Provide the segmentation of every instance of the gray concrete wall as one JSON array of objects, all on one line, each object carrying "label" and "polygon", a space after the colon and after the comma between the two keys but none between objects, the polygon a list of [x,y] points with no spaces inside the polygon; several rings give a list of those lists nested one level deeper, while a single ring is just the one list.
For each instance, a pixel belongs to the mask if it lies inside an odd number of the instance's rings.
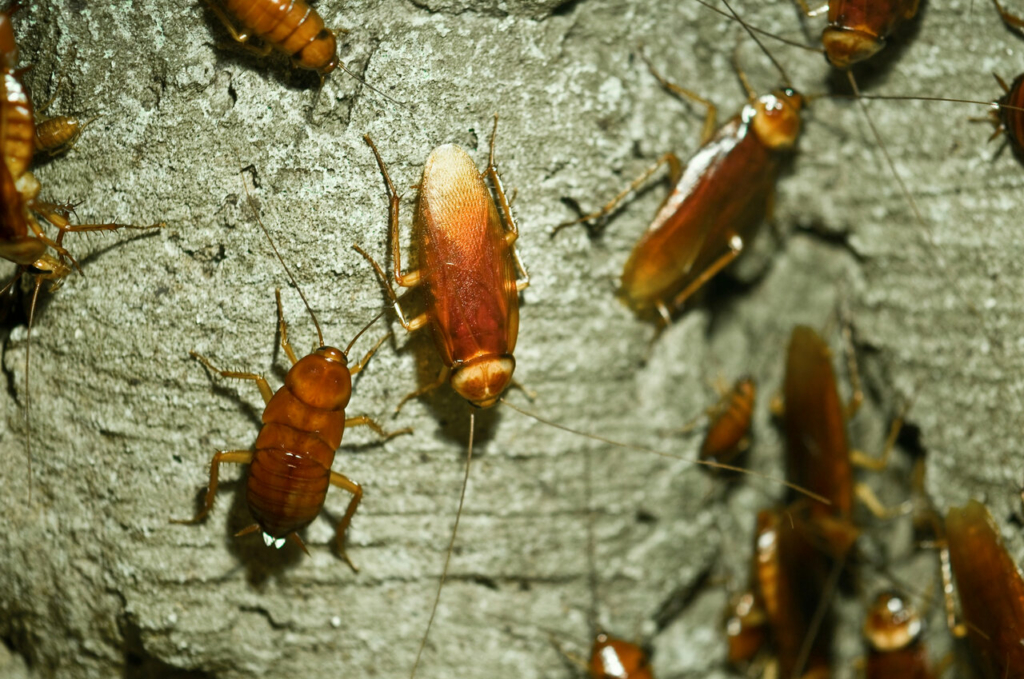
[{"label": "gray concrete wall", "polygon": [[[501,113],[497,157],[522,227],[520,247],[535,282],[523,296],[517,377],[539,395],[531,405],[516,391],[509,398],[562,423],[692,457],[700,438],[670,435],[716,398],[708,381],[752,372],[761,383],[753,468],[780,474],[781,442],[767,412],[768,397],[780,384],[785,343],[794,322],[822,327],[841,293],[851,309],[870,402],[851,426],[855,444],[875,451],[902,396],[916,398],[910,417],[930,458],[930,488],[942,508],[975,497],[989,501],[1016,555],[1024,546],[1008,519],[1018,509],[1021,345],[1020,164],[967,118],[984,111],[956,105],[877,102],[870,109],[938,244],[930,250],[854,104],[826,99],[813,102],[796,162],[780,184],[774,232],[766,228],[741,286],[726,287],[678,320],[644,357],[653,329],[613,299],[616,276],[663,194],[658,185],[628,204],[599,239],[573,229],[550,241],[549,227],[574,215],[563,198],[595,208],[667,149],[686,157],[696,149],[702,112],[663,93],[636,55],[640,42],[667,76],[718,101],[724,117],[744,102],[729,63],[737,27],[695,3],[506,0],[490,2],[323,0],[317,6],[330,26],[350,28],[341,55],[353,70],[409,108],[396,108],[339,71],[330,77],[308,125],[316,78],[215,45],[229,37],[199,3],[57,1],[18,13],[18,33],[37,101],[47,98],[61,70],[71,80],[53,110],[102,113],[73,151],[38,168],[46,198],[82,200],[81,221],[168,222],[159,234],[68,238],[85,271],[41,304],[32,338],[34,497],[27,503],[24,419],[26,331],[17,324],[3,345],[0,493],[0,675],[40,677],[402,677],[408,673],[428,614],[457,502],[468,410],[447,388],[388,419],[396,401],[439,367],[428,337],[407,338],[400,327],[358,380],[350,409],[416,432],[381,444],[366,430],[348,432],[334,468],[363,483],[367,493],[348,536],[355,575],[329,549],[347,497],[332,490],[323,515],[305,533],[312,557],[231,536],[249,522],[237,469],[227,469],[218,506],[201,526],[168,525],[194,511],[214,450],[249,447],[257,432],[262,400],[250,384],[212,380],[187,352],[195,348],[224,365],[266,372],[277,387],[287,363],[275,348],[274,287],[281,286],[297,349],[312,345],[313,328],[240,195],[236,156],[260,170],[256,202],[334,343],[343,345],[385,302],[377,282],[351,242],[384,256],[387,212],[380,176],[360,134],[372,134],[401,188],[417,183],[426,154],[440,143],[459,142],[483,165],[492,113]],[[477,459],[448,586],[420,677],[566,677],[574,672],[550,641],[583,654],[589,642],[584,459],[591,459],[600,620],[612,632],[653,642],[658,677],[721,676],[719,615],[727,587],[742,584],[755,510],[782,495],[776,484],[749,480],[730,493],[684,462],[598,445],[498,408],[479,417]],[[916,30],[863,84],[873,92],[937,94],[990,100],[998,91],[988,72],[1016,75],[1024,42],[1005,31],[988,4],[952,1],[926,8]],[[750,22],[809,41],[821,28],[784,3],[740,5]],[[825,91],[829,72],[819,56],[772,44],[773,51],[805,92]],[[907,555],[905,521],[868,533],[869,554]],[[905,496],[907,457],[901,454],[894,469],[869,480],[892,503]],[[779,77],[748,39],[741,56],[757,88],[776,86]],[[844,603],[843,657],[858,655],[856,597]],[[708,574],[679,617],[656,624],[657,613],[682,599]],[[405,190],[403,228],[407,231],[414,191]],[[869,573],[866,591],[886,580]]]}]

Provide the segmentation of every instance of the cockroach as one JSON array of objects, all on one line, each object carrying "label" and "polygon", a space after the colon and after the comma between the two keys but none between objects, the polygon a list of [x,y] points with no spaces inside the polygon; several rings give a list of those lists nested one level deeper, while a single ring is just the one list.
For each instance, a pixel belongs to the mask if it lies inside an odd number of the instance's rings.
[{"label": "cockroach", "polygon": [[887,38],[902,24],[914,18],[918,10],[920,0],[830,0],[818,8],[811,9],[805,0],[795,0],[806,15],[813,18],[827,11],[827,25],[821,37],[825,55],[830,64],[837,68],[845,70],[872,57],[885,47]]},{"label": "cockroach", "polygon": [[[450,143],[434,149],[425,162],[413,227],[419,238],[420,269],[402,274],[399,234],[399,197],[378,149],[367,134],[363,138],[373,152],[385,184],[389,207],[394,283],[405,288],[423,287],[428,309],[409,321],[381,265],[357,245],[352,246],[369,261],[380,279],[401,324],[409,333],[429,325],[444,366],[436,381],[407,395],[397,408],[410,399],[426,394],[446,382],[474,408],[490,408],[511,383],[515,364],[514,353],[519,327],[518,294],[529,286],[530,278],[515,246],[519,231],[495,165],[495,142],[498,118],[495,114],[487,169],[481,173],[465,150]],[[443,586],[461,513],[472,454],[475,415],[471,409],[466,471],[452,537],[440,581]],[[425,635],[412,672],[414,677],[426,640]],[[428,634],[440,596],[440,586],[427,629]]]},{"label": "cockroach", "polygon": [[255,381],[266,405],[262,418],[262,428],[252,450],[219,451],[212,458],[209,483],[202,509],[191,520],[172,520],[172,523],[194,524],[204,519],[212,508],[217,492],[219,467],[221,463],[248,464],[247,501],[254,523],[240,531],[235,537],[260,531],[266,545],[280,549],[288,539],[309,553],[297,532],[312,522],[323,507],[329,485],[342,488],[353,496],[336,530],[336,546],[340,555],[353,570],[358,570],[345,551],[346,532],[364,492],[360,485],[331,468],[346,427],[367,426],[384,439],[410,430],[388,433],[369,416],[346,417],[345,411],[351,397],[352,377],[360,372],[388,336],[383,336],[354,367],[348,367],[348,354],[356,340],[379,318],[380,313],[356,335],[344,351],[326,345],[320,325],[301,288],[280,255],[249,196],[250,206],[282,265],[298,291],[316,327],[320,347],[300,360],[290,345],[279,289],[276,293],[280,344],[292,365],[281,388],[274,393],[263,376],[255,373],[228,371],[216,367],[204,356],[194,351],[190,354],[212,372],[226,378]]},{"label": "cockroach", "polygon": [[53,156],[69,151],[74,147],[85,128],[97,119],[95,117],[84,121],[75,116],[61,115],[39,121],[36,126],[34,142],[35,152]]},{"label": "cockroach", "polygon": [[810,520],[818,537],[825,540],[833,558],[842,559],[857,539],[859,529],[853,519],[854,496],[877,516],[888,516],[891,512],[884,507],[867,485],[854,482],[853,466],[882,470],[887,465],[902,423],[901,417],[894,420],[881,457],[872,457],[850,448],[847,438],[846,421],[855,414],[863,399],[851,350],[850,373],[854,393],[845,405],[840,399],[829,347],[813,329],[806,326],[795,326],[789,342],[783,391],[784,401],[783,421],[786,438],[787,480],[830,499],[830,506],[812,502],[809,507]]},{"label": "cockroach", "polygon": [[[327,27],[318,12],[304,0],[207,0],[207,4],[213,13],[219,18],[234,40],[264,57],[273,49],[290,57],[292,65],[297,68],[313,71],[318,75],[322,86],[324,78],[340,65],[337,55],[337,41],[335,31]],[[249,41],[254,36],[261,41],[261,46],[252,46]],[[348,30],[340,29],[344,34]]]},{"label": "cockroach", "polygon": [[993,103],[995,108],[989,112],[989,119],[995,129],[990,139],[994,139],[1005,133],[1008,141],[1018,158],[1024,158],[1024,74],[1018,75],[1009,86],[1001,76],[993,74],[998,83],[1005,93]]},{"label": "cockroach", "polygon": [[749,449],[751,438],[750,432],[754,402],[756,397],[756,385],[751,377],[742,377],[729,390],[724,392],[719,402],[709,410],[709,424],[700,449],[700,459],[726,463],[731,463]]},{"label": "cockroach", "polygon": [[[72,225],[68,219],[74,206],[39,201],[40,183],[28,169],[34,152],[35,128],[32,102],[21,76],[25,69],[18,69],[18,51],[11,18],[20,5],[16,2],[0,13],[0,76],[4,85],[0,97],[0,151],[3,155],[0,174],[0,256],[17,265],[16,273],[0,292],[5,292],[25,274],[35,277],[35,287],[29,311],[26,345],[26,409],[26,453],[28,460],[29,498],[32,490],[30,432],[29,351],[34,315],[40,289],[44,281],[51,281],[51,291],[58,288],[77,263],[61,243],[66,233],[105,231],[127,228],[134,229],[160,228],[164,225],[141,226],[113,223]],[[56,239],[50,239],[39,225],[39,217],[59,230]]]},{"label": "cockroach", "polygon": [[837,569],[830,569],[826,558],[788,516],[789,510],[770,509],[759,512],[754,542],[754,567],[755,579],[774,642],[776,658],[782,678],[798,677],[824,679],[830,676],[831,654],[830,643],[832,622],[828,594],[835,585]]},{"label": "cockroach", "polygon": [[[959,596],[962,621],[952,626],[955,636],[966,636],[973,655],[985,679],[1024,677],[1024,589],[1024,580],[1014,560],[1007,552],[997,526],[987,508],[973,499],[962,507],[951,508],[946,516],[945,526],[949,562]],[[943,569],[947,579],[947,596],[951,594],[947,569]]]},{"label": "cockroach", "polygon": [[[763,599],[757,586],[731,596],[727,606],[724,625],[727,641],[727,662],[732,665],[746,665],[756,658],[767,643],[768,631],[768,621]],[[754,580],[756,583],[756,567]]]},{"label": "cockroach", "polygon": [[933,679],[936,675],[931,668],[923,641],[924,623],[921,616],[904,596],[894,591],[880,592],[869,609],[862,630],[868,650],[865,665],[865,679]]},{"label": "cockroach", "polygon": [[588,668],[592,679],[653,679],[653,672],[646,652],[637,644],[603,634],[596,635]]},{"label": "cockroach", "polygon": [[647,229],[630,254],[621,277],[620,294],[631,308],[642,315],[654,309],[666,325],[684,302],[739,255],[769,214],[782,161],[793,151],[801,130],[800,112],[804,104],[803,97],[788,84],[788,80],[781,68],[786,87],[758,97],[737,63],[736,70],[749,98],[746,106],[716,131],[717,110],[712,102],[660,75],[648,60],[650,72],[666,90],[679,97],[707,108],[700,149],[684,168],[676,154],[668,152],[600,210],[555,227],[553,234],[570,225],[606,218],[663,166],[667,164],[672,188]]}]

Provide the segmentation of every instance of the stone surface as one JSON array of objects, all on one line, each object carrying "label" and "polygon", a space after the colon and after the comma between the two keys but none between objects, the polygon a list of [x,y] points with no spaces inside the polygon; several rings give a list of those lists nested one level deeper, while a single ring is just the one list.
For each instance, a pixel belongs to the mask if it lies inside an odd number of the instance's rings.
[{"label": "stone surface", "polygon": [[[666,76],[717,101],[724,119],[744,102],[730,65],[738,27],[695,3],[611,0],[483,2],[320,1],[327,25],[349,28],[340,56],[369,83],[408,107],[395,106],[340,71],[329,78],[310,118],[317,78],[233,49],[218,48],[229,36],[200,3],[54,1],[19,11],[16,28],[37,101],[46,99],[63,71],[69,80],[52,112],[101,113],[74,150],[37,168],[46,198],[83,200],[77,215],[83,221],[168,222],[160,233],[68,238],[85,271],[40,303],[31,343],[33,497],[28,503],[25,444],[25,317],[12,313],[2,351],[7,390],[0,390],[0,510],[7,519],[0,546],[0,674],[37,677],[406,677],[427,619],[457,504],[469,409],[446,388],[389,418],[399,397],[434,375],[439,365],[429,338],[396,332],[357,381],[350,409],[416,432],[380,444],[367,430],[348,431],[334,468],[363,483],[367,492],[348,537],[356,575],[329,548],[348,497],[332,489],[323,514],[304,534],[312,555],[265,549],[257,537],[232,538],[249,520],[237,469],[226,469],[219,504],[199,527],[167,524],[195,511],[213,451],[249,447],[257,434],[262,401],[251,384],[213,380],[187,353],[196,348],[223,366],[261,371],[278,387],[287,362],[275,348],[274,289],[281,286],[296,349],[312,344],[313,328],[245,202],[236,169],[255,163],[261,214],[333,342],[343,346],[386,300],[354,242],[385,258],[387,209],[380,175],[360,135],[372,135],[402,191],[405,240],[423,160],[437,144],[457,142],[484,164],[493,113],[501,113],[496,155],[521,225],[520,249],[534,279],[523,299],[516,376],[538,395],[532,405],[517,391],[508,398],[563,424],[692,457],[700,436],[671,435],[717,398],[708,382],[751,372],[760,382],[754,469],[781,474],[781,444],[766,407],[781,380],[784,347],[794,322],[823,327],[841,295],[850,307],[869,400],[851,428],[855,444],[876,451],[901,400],[914,397],[910,418],[930,459],[929,486],[941,508],[974,497],[988,501],[1017,555],[1024,547],[1013,524],[1024,467],[1015,458],[1022,412],[1019,215],[1022,166],[967,119],[984,111],[953,104],[873,102],[870,110],[935,239],[931,249],[854,103],[826,98],[812,103],[798,157],[780,185],[774,231],[766,228],[740,284],[720,284],[647,350],[653,329],[613,299],[617,274],[664,193],[658,184],[626,205],[599,238],[575,228],[549,240],[549,227],[575,215],[566,199],[594,209],[668,149],[685,158],[696,149],[703,111],[664,94],[637,55],[639,43]],[[551,643],[585,654],[592,607],[607,630],[653,643],[658,677],[700,677],[723,673],[717,625],[726,587],[742,585],[755,511],[782,495],[774,483],[750,479],[731,492],[681,461],[615,448],[557,431],[502,407],[478,415],[476,460],[449,581],[419,676],[564,677],[575,671]],[[937,2],[861,82],[868,92],[938,94],[987,100],[999,93],[990,71],[1013,77],[1024,43],[1003,29],[990,6]],[[738,7],[751,23],[807,41],[821,28],[785,3]],[[806,92],[825,92],[829,75],[821,57],[769,42],[795,84]],[[774,87],[779,77],[748,38],[740,56],[756,88]],[[899,453],[895,469],[869,480],[893,504],[906,496],[907,454]],[[868,532],[877,553],[906,554],[898,524]],[[588,589],[587,496],[595,510],[597,601]],[[857,605],[847,600],[841,647],[847,659],[857,654]]]}]

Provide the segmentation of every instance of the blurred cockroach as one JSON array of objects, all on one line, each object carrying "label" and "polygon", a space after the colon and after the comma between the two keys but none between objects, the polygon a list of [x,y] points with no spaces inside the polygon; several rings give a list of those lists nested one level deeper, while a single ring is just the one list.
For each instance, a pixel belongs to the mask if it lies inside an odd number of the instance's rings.
[{"label": "blurred cockroach", "polygon": [[904,596],[894,591],[886,591],[878,595],[869,610],[863,626],[863,633],[868,650],[865,666],[865,679],[933,679],[936,675],[931,668],[923,641],[924,623],[921,616]]},{"label": "blurred cockroach", "polygon": [[653,679],[653,672],[646,652],[637,644],[603,634],[596,635],[588,668],[592,679]]},{"label": "blurred cockroach", "polygon": [[828,346],[814,330],[806,326],[795,326],[788,347],[784,389],[784,426],[786,437],[787,479],[830,499],[832,505],[811,502],[809,511],[814,530],[828,545],[828,550],[835,559],[843,558],[857,539],[859,529],[853,519],[853,508],[855,495],[874,515],[885,516],[890,514],[867,485],[854,481],[853,466],[879,470],[887,465],[902,423],[902,418],[897,418],[892,425],[881,457],[871,457],[849,447],[845,422],[858,410],[863,398],[851,352],[849,369],[854,392],[847,404],[841,402],[832,365],[832,354]]},{"label": "blurred cockroach", "polygon": [[[61,243],[66,233],[106,231],[124,228],[139,229],[157,228],[164,225],[140,226],[114,223],[71,225],[69,218],[73,206],[39,201],[40,183],[28,169],[35,149],[35,127],[32,103],[21,77],[25,69],[18,69],[18,48],[15,41],[11,16],[20,7],[16,1],[0,14],[0,74],[3,90],[0,94],[0,151],[4,155],[0,167],[0,257],[17,264],[17,272],[0,293],[13,286],[25,273],[35,277],[35,287],[29,311],[26,344],[26,449],[28,464],[30,498],[32,487],[30,435],[29,350],[34,314],[40,289],[44,281],[52,281],[51,291],[56,289],[77,263]],[[37,216],[58,229],[57,239],[50,239],[40,226]]]},{"label": "blurred cockroach", "polygon": [[754,571],[757,586],[769,624],[781,677],[796,677],[824,679],[830,676],[831,654],[831,615],[828,597],[835,584],[837,570],[833,567],[831,572],[825,556],[811,544],[787,514],[791,510],[772,509],[761,511],[758,515],[754,544]]},{"label": "blurred cockroach", "polygon": [[354,570],[358,570],[348,557],[345,548],[346,531],[362,497],[361,485],[330,469],[346,427],[368,426],[384,439],[410,430],[389,433],[368,416],[346,417],[345,411],[351,396],[352,376],[359,373],[388,336],[383,336],[354,367],[348,367],[348,353],[357,339],[379,318],[380,313],[356,335],[344,351],[326,345],[319,323],[303,292],[280,255],[249,196],[251,207],[282,265],[301,296],[317,330],[319,349],[299,360],[290,344],[279,289],[276,293],[281,347],[292,363],[282,388],[273,393],[264,377],[259,374],[221,370],[194,350],[191,355],[220,377],[255,381],[266,405],[262,418],[263,426],[252,450],[219,451],[212,459],[209,485],[202,508],[192,520],[172,520],[172,523],[193,524],[203,520],[212,507],[217,493],[219,465],[223,463],[248,464],[247,502],[255,523],[240,531],[235,537],[261,530],[264,543],[280,549],[288,538],[307,551],[297,532],[312,522],[323,507],[329,485],[340,487],[353,495],[336,533],[336,544],[339,554]]},{"label": "blurred cockroach", "polygon": [[[992,516],[984,505],[973,500],[962,507],[950,508],[945,524],[949,563],[959,596],[962,619],[958,624],[951,620],[951,628],[956,636],[966,636],[976,661],[982,671],[984,679],[1024,678],[1024,580],[1014,560],[1007,552]],[[948,568],[943,568],[947,597],[951,596]]]},{"label": "blurred cockroach", "polygon": [[1024,74],[1018,75],[1009,86],[1001,76],[993,74],[1005,94],[994,102],[995,108],[990,111],[990,120],[995,128],[991,140],[1005,133],[1008,141],[1018,157],[1024,158],[1024,109]]},{"label": "blurred cockroach", "polygon": [[822,43],[825,55],[831,65],[844,70],[873,56],[885,47],[887,38],[904,22],[911,20],[917,13],[920,0],[829,0],[821,6],[811,10],[805,0],[795,0],[799,6],[808,17],[816,17],[826,11],[828,24],[822,33]]},{"label": "blurred cockroach", "polygon": [[626,262],[621,279],[621,296],[639,314],[654,309],[666,324],[685,301],[738,256],[771,211],[776,182],[783,159],[793,151],[801,130],[800,112],[804,104],[803,97],[788,85],[789,79],[780,68],[786,87],[758,97],[737,64],[736,71],[748,96],[748,105],[716,131],[717,108],[708,100],[662,77],[648,61],[651,73],[669,92],[707,108],[700,149],[685,167],[674,153],[667,153],[599,211],[555,226],[554,233],[567,226],[608,217],[627,197],[645,183],[663,164],[668,166],[672,189]]},{"label": "blurred cockroach", "polygon": [[[457,145],[447,144],[434,149],[425,162],[414,228],[419,238],[420,269],[402,274],[399,232],[399,198],[379,152],[368,135],[363,137],[373,152],[385,183],[389,204],[394,282],[405,288],[423,287],[428,309],[409,321],[387,277],[378,263],[357,245],[352,246],[372,264],[403,326],[409,333],[429,325],[444,366],[436,381],[408,395],[398,404],[427,393],[449,380],[452,388],[475,408],[491,408],[511,382],[515,366],[514,351],[518,333],[518,294],[529,285],[529,276],[514,245],[519,233],[495,165],[495,141],[498,118],[495,114],[487,169],[480,173],[470,156]],[[435,603],[427,629],[429,633],[448,567],[461,512],[472,455],[475,414],[471,408],[466,471],[456,519]],[[426,640],[425,635],[412,671],[414,677]]]},{"label": "blurred cockroach", "polygon": [[700,459],[726,463],[732,463],[749,448],[751,439],[750,432],[753,408],[756,395],[756,385],[751,377],[742,377],[731,388],[723,392],[720,401],[708,411],[709,423],[700,451]]}]

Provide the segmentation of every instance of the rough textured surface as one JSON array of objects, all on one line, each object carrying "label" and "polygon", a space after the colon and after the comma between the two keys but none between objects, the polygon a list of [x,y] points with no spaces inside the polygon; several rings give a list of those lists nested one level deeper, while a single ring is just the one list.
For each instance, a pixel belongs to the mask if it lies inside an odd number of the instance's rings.
[{"label": "rough textured surface", "polygon": [[[854,104],[816,100],[793,169],[781,182],[774,233],[766,228],[740,285],[720,285],[658,340],[644,363],[652,330],[612,298],[620,266],[663,194],[657,185],[627,205],[598,239],[577,228],[548,239],[548,227],[573,215],[564,197],[594,208],[670,148],[686,158],[696,147],[703,112],[662,92],[636,55],[639,42],[667,76],[715,100],[727,116],[744,101],[729,64],[737,27],[695,3],[509,0],[485,3],[321,0],[327,25],[350,28],[341,52],[349,67],[411,108],[396,108],[340,72],[330,78],[308,125],[316,78],[214,44],[229,38],[203,5],[152,0],[112,3],[58,0],[21,11],[16,22],[37,100],[46,99],[62,69],[71,81],[53,110],[103,113],[72,152],[38,168],[46,197],[82,200],[80,219],[169,223],[157,235],[71,239],[85,271],[41,304],[32,338],[34,497],[28,504],[24,447],[25,319],[13,314],[3,352],[0,494],[0,674],[6,677],[402,677],[409,671],[427,617],[455,509],[465,447],[468,408],[446,389],[411,405],[387,425],[416,431],[381,445],[366,430],[348,432],[334,467],[363,483],[367,493],[350,533],[350,554],[363,571],[354,575],[329,549],[347,497],[334,489],[323,514],[305,533],[312,557],[231,536],[249,521],[239,483],[227,482],[212,516],[199,527],[167,524],[194,511],[214,449],[245,448],[255,439],[262,401],[250,384],[212,380],[186,353],[198,348],[222,365],[266,371],[276,388],[287,362],[275,348],[273,288],[282,287],[296,347],[309,347],[313,328],[240,195],[236,157],[259,168],[256,201],[334,343],[345,343],[385,300],[353,241],[384,257],[386,206],[380,177],[360,134],[371,133],[401,188],[416,183],[427,153],[440,143],[459,142],[483,165],[493,112],[501,113],[497,157],[522,227],[520,248],[535,280],[523,299],[517,377],[539,394],[532,406],[516,391],[509,398],[562,423],[692,456],[700,438],[670,435],[716,398],[708,381],[752,372],[761,383],[753,468],[780,474],[780,440],[767,411],[768,396],[780,385],[785,343],[794,322],[823,327],[841,289],[851,308],[870,401],[854,422],[852,440],[874,451],[902,395],[916,397],[911,416],[930,459],[930,486],[941,508],[973,496],[988,501],[1017,555],[1024,547],[1010,519],[1018,509],[1021,351],[1019,212],[1021,166],[967,119],[981,110],[937,104],[876,102],[870,108],[934,235],[942,261],[927,246]],[[747,481],[731,493],[680,461],[601,446],[499,408],[478,417],[478,449],[458,549],[420,677],[564,677],[576,672],[550,641],[581,654],[588,645],[586,458],[591,462],[600,621],[611,631],[652,641],[658,677],[723,675],[718,623],[726,588],[742,584],[755,510],[782,494],[773,483]],[[1014,76],[1022,45],[984,4],[953,1],[925,9],[916,29],[861,82],[869,91],[991,98],[999,93],[988,72]],[[350,411],[384,417],[400,397],[438,369],[429,337],[408,338],[390,318],[395,334],[357,381]],[[829,74],[819,56],[772,44],[797,86],[824,92]],[[750,22],[800,38],[799,20],[791,3],[740,6]],[[741,57],[756,88],[773,87],[779,78],[747,39]],[[893,503],[905,496],[906,457],[901,455],[895,469],[870,480]],[[842,651],[857,655],[858,602],[847,599]],[[407,228],[414,191],[405,190],[403,225]],[[907,553],[882,541],[878,553]],[[888,532],[906,539],[905,521]]]}]

